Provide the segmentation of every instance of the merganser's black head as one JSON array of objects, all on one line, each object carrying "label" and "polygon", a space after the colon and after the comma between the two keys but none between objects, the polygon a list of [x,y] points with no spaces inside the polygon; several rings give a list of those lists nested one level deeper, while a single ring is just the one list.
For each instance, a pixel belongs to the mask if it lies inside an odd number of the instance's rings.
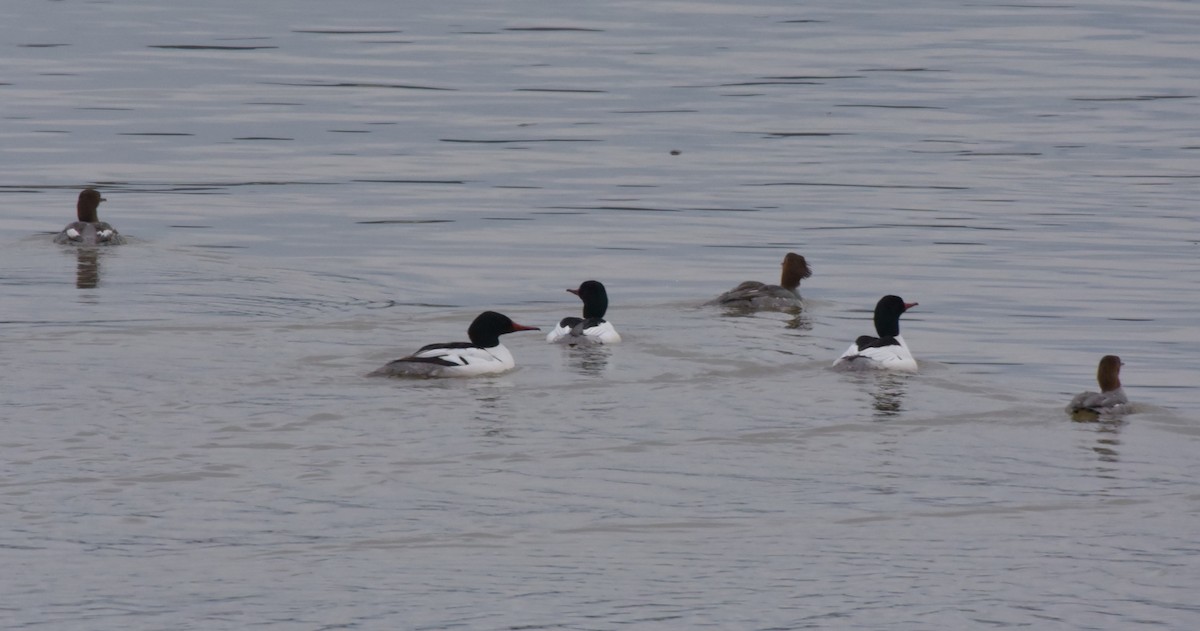
[{"label": "merganser's black head", "polygon": [[578,289],[567,289],[567,291],[580,297],[583,302],[583,315],[584,319],[595,318],[603,318],[606,312],[608,304],[608,299],[605,287],[601,282],[594,280],[589,280],[582,283]]},{"label": "merganser's black head", "polygon": [[101,202],[106,201],[99,192],[91,188],[87,188],[80,192],[77,203],[77,215],[78,221],[93,223],[99,221],[97,212],[98,206]]},{"label": "merganser's black head", "polygon": [[882,339],[887,338],[893,338],[899,335],[899,318],[907,310],[918,305],[918,303],[905,303],[903,299],[894,295],[887,295],[879,300],[874,310],[874,322],[878,337]]},{"label": "merganser's black head", "polygon": [[517,324],[505,315],[491,311],[486,311],[477,316],[468,329],[468,336],[472,344],[485,348],[495,347],[499,344],[499,335],[526,330],[539,330],[538,327],[533,327]]}]

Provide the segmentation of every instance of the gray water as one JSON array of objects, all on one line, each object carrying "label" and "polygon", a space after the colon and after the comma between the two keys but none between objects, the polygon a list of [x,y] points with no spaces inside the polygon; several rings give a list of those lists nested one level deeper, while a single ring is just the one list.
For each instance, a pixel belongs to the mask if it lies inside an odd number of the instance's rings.
[{"label": "gray water", "polygon": [[[0,5],[0,282],[4,290],[0,459],[0,625],[7,629],[1194,629],[1200,626],[1197,520],[1200,270],[1198,117],[1200,5],[1181,2],[1002,3],[764,2],[204,2],[20,0]],[[367,380],[365,373],[428,342],[464,339],[466,324],[486,308],[544,328],[580,309],[565,289],[593,277],[607,284],[622,345],[591,350],[549,346],[537,332],[505,337],[520,368],[502,376],[446,381]],[[923,369],[915,376],[846,375],[827,368],[853,338],[870,332],[870,308],[887,292],[921,303],[901,323]],[[774,281],[785,252],[800,251],[813,265],[802,313],[729,314],[700,304],[745,279]],[[1124,358],[1123,380],[1138,412],[1118,421],[1075,423],[1061,409],[1074,392],[1094,387],[1095,362],[1110,352]],[[108,197],[100,211],[131,243],[97,251],[53,245],[51,235],[73,218],[76,193],[90,184]]]}]

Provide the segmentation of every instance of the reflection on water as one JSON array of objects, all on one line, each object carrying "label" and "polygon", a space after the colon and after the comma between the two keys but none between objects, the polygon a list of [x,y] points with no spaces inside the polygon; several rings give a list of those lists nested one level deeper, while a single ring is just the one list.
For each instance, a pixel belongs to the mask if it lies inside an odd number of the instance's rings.
[{"label": "reflection on water", "polygon": [[1097,454],[1102,462],[1114,463],[1119,461],[1118,447],[1122,444],[1118,437],[1125,424],[1124,417],[1116,417],[1102,416],[1088,410],[1082,410],[1071,414],[1072,421],[1082,428],[1089,428],[1096,433],[1095,445],[1091,445],[1090,449]]},{"label": "reflection on water", "polygon": [[875,413],[874,415],[877,420],[886,420],[900,415],[903,410],[903,400],[910,375],[900,374],[884,371],[876,371],[879,373],[874,375],[875,386],[872,395]]},{"label": "reflection on water", "polygon": [[811,330],[813,327],[812,319],[806,315],[805,311],[798,311],[794,316],[785,322],[785,327],[789,329],[802,330]]},{"label": "reflection on water", "polygon": [[476,404],[474,415],[474,420],[480,423],[480,430],[483,436],[491,438],[508,437],[509,428],[508,423],[512,418],[513,413],[510,402],[507,397],[509,388],[506,381],[492,381],[486,380],[465,384],[473,396]]},{"label": "reflection on water", "polygon": [[582,345],[571,347],[564,346],[564,352],[569,353],[567,362],[570,367],[582,375],[595,377],[601,375],[609,369],[609,361],[612,356],[613,349],[607,345],[594,344],[592,345]]},{"label": "reflection on water", "polygon": [[101,259],[111,253],[110,247],[98,247],[79,245],[61,245],[56,247],[61,248],[64,254],[71,253],[75,258],[75,273],[74,284],[77,289],[96,289],[100,283],[102,271]]},{"label": "reflection on water", "polygon": [[[0,247],[6,378],[6,493],[20,501],[22,527],[0,530],[7,565],[0,592],[20,594],[21,607],[5,609],[10,628],[218,627],[249,619],[373,628],[395,609],[410,627],[627,627],[665,619],[669,627],[800,628],[826,618],[868,628],[884,614],[894,628],[1033,627],[1061,618],[1095,629],[1192,628],[1195,575],[1177,561],[1195,540],[1188,519],[1147,519],[1175,513],[1194,476],[1195,424],[1066,423],[1055,395],[1087,378],[1099,353],[1154,357],[1138,380],[1177,387],[1147,393],[1169,408],[1192,405],[1197,357],[1177,340],[1194,327],[1195,219],[1181,210],[1195,195],[1195,102],[1192,3],[994,3],[946,13],[936,4],[754,3],[635,2],[606,13],[587,3],[444,3],[391,24],[391,3],[260,3],[28,2],[29,11],[8,11],[0,156],[7,158],[0,225],[8,236],[59,228],[42,193],[86,181],[131,192],[115,216],[148,241],[128,250],[56,249],[43,237]],[[621,323],[639,334],[614,347],[551,348],[532,335],[511,340],[520,370],[473,380],[375,382],[362,377],[385,347],[440,339],[486,308],[552,320],[562,301],[561,279],[593,277],[622,288]],[[937,300],[940,308],[906,315],[903,331],[940,373],[843,375],[826,367],[869,324],[869,305],[891,292]],[[795,248],[819,264],[802,311],[735,313],[690,308]],[[329,581],[312,581],[298,566],[328,568]],[[1101,489],[1112,502],[1077,501]]]},{"label": "reflection on water", "polygon": [[875,420],[885,420],[900,416],[904,410],[903,404],[911,374],[879,370],[840,371],[832,370],[853,381],[868,393],[871,399],[871,405],[872,415]]},{"label": "reflection on water", "polygon": [[770,309],[756,308],[749,308],[742,306],[722,306],[721,311],[722,317],[737,318],[757,318],[782,319],[784,327],[788,329],[801,330],[811,330],[813,326],[812,318],[800,307],[791,307]]},{"label": "reflection on water", "polygon": [[90,247],[76,247],[77,262],[76,279],[76,287],[80,289],[89,289],[97,287],[100,277],[99,248]]}]

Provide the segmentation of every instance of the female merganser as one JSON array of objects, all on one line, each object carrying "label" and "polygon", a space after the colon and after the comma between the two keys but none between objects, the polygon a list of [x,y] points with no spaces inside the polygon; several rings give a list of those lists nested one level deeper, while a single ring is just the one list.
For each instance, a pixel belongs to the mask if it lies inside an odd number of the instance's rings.
[{"label": "female merganser", "polygon": [[899,296],[889,295],[879,299],[874,312],[874,321],[877,337],[862,335],[833,363],[835,367],[851,369],[882,369],[915,372],[918,368],[917,364],[899,332],[899,317],[907,310],[918,305],[918,303],[905,303]]},{"label": "female merganser", "polygon": [[583,301],[583,317],[564,317],[547,336],[547,342],[573,344],[609,344],[621,342],[621,338],[612,324],[604,319],[608,304],[608,298],[604,285],[598,281],[589,280],[582,283],[578,289],[565,290],[576,295]]},{"label": "female merganser", "polygon": [[367,376],[428,377],[460,377],[499,373],[514,368],[515,362],[509,350],[500,343],[498,336],[518,331],[539,329],[517,324],[508,317],[497,312],[487,311],[477,316],[468,329],[469,342],[459,342],[432,344],[423,347],[410,356],[395,360],[372,372]]},{"label": "female merganser", "polygon": [[124,239],[107,223],[98,220],[97,209],[100,202],[106,201],[96,189],[87,188],[80,193],[77,203],[77,221],[69,224],[54,238],[54,242],[62,244],[95,245],[114,245],[124,243]]},{"label": "female merganser", "polygon": [[1120,368],[1123,364],[1119,357],[1114,355],[1106,355],[1099,362],[1097,376],[1100,392],[1085,391],[1075,396],[1067,407],[1068,413],[1074,414],[1078,412],[1089,411],[1098,414],[1121,414],[1129,411],[1129,402],[1124,392],[1119,379]]},{"label": "female merganser", "polygon": [[782,309],[802,306],[797,289],[802,280],[811,276],[811,270],[804,257],[795,253],[787,253],[781,264],[782,268],[780,285],[765,284],[757,281],[744,281],[733,289],[722,294],[708,303],[734,308],[751,309]]}]

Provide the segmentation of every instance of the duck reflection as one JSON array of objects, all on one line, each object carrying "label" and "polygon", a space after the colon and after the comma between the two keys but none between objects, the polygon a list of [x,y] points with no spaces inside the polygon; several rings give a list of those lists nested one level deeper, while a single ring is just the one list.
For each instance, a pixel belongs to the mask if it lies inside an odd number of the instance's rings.
[{"label": "duck reflection", "polygon": [[507,424],[513,414],[506,396],[505,388],[496,383],[473,384],[472,390],[478,406],[474,415],[474,420],[479,423],[483,436],[490,438],[499,438],[508,436],[509,430]]},{"label": "duck reflection", "polygon": [[772,309],[753,309],[742,307],[728,307],[722,312],[722,317],[741,318],[767,318],[780,320],[787,329],[806,330],[811,330],[813,326],[812,319],[803,311],[802,307],[792,307]]},{"label": "duck reflection", "polygon": [[789,329],[803,330],[807,331],[813,328],[812,320],[802,311],[797,311],[793,316],[785,322],[785,327]]},{"label": "duck reflection", "polygon": [[76,287],[80,289],[91,289],[97,287],[100,277],[100,252],[98,248],[90,247],[76,247],[77,262],[76,273]]},{"label": "duck reflection", "polygon": [[903,410],[903,401],[906,391],[906,387],[909,376],[905,374],[899,374],[888,371],[872,371],[875,382],[872,394],[874,411],[874,415],[877,420],[886,420],[899,416]]},{"label": "duck reflection", "polygon": [[1087,409],[1075,412],[1071,416],[1072,420],[1081,427],[1091,428],[1095,433],[1096,439],[1095,444],[1090,446],[1091,450],[1098,455],[1100,461],[1111,463],[1119,462],[1119,455],[1118,448],[1121,444],[1119,434],[1125,423],[1123,418],[1100,415]]},{"label": "duck reflection", "polygon": [[565,349],[569,354],[567,362],[569,367],[577,372],[586,376],[600,376],[609,369],[609,361],[612,355],[612,347],[594,344],[592,345],[583,345]]}]

